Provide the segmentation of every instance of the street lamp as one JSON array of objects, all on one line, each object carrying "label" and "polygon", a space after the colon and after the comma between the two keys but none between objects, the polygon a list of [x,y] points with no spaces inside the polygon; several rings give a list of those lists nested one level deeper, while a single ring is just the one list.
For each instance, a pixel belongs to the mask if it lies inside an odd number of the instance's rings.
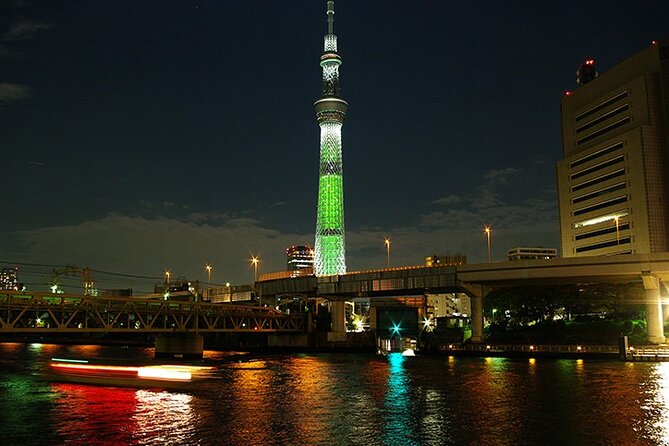
[{"label": "street lamp", "polygon": [[208,275],[208,287],[206,288],[210,289],[211,287],[211,274],[212,266],[209,264],[208,263],[205,267],[206,270]]},{"label": "street lamp", "polygon": [[617,245],[621,244],[620,243],[619,232],[619,216],[615,216],[614,218],[616,227],[616,233]]},{"label": "street lamp", "polygon": [[487,238],[487,245],[488,261],[490,264],[491,260],[491,227],[487,225],[485,226],[484,227],[484,233],[486,234]]},{"label": "street lamp", "polygon": [[258,270],[259,258],[256,256],[252,256],[252,257],[250,260],[254,268],[254,281],[257,281]]},{"label": "street lamp", "polygon": [[165,274],[166,279],[166,283],[169,284],[170,282],[170,276],[171,274],[169,270],[166,270],[164,274]]},{"label": "street lamp", "polygon": [[387,263],[388,269],[390,266],[390,243],[391,243],[389,238],[385,238],[384,241],[385,244],[387,249]]}]

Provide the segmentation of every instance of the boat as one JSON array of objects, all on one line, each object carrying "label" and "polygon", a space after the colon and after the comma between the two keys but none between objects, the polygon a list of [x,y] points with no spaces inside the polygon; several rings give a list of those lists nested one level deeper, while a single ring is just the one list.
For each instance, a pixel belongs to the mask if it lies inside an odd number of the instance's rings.
[{"label": "boat", "polygon": [[198,366],[183,364],[126,364],[118,361],[60,358],[52,358],[49,364],[49,378],[53,381],[120,387],[155,388],[189,388],[193,382],[211,377],[216,368],[211,366]]}]

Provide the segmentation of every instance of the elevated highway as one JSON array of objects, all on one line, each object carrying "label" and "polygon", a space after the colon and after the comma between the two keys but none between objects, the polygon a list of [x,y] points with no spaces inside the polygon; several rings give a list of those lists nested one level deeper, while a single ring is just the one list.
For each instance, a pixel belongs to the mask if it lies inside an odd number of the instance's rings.
[{"label": "elevated highway", "polygon": [[669,281],[669,253],[656,253],[606,257],[588,257],[473,264],[460,266],[410,267],[357,272],[350,272],[344,275],[320,277],[309,276],[292,278],[265,276],[254,286],[263,297],[286,296],[321,297],[333,302],[333,331],[344,332],[344,301],[359,297],[378,298],[419,296],[449,292],[463,292],[471,297],[473,342],[483,342],[483,300],[494,288],[518,286],[616,282],[621,283],[639,282],[644,284],[648,328],[650,340],[654,342],[663,342],[664,338],[661,291],[665,282]]}]

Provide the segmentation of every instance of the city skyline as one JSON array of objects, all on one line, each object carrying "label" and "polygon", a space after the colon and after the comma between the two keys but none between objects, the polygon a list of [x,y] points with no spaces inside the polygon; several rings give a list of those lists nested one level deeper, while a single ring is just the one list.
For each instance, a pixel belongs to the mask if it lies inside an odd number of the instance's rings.
[{"label": "city skyline", "polygon": [[[0,76],[0,118],[9,170],[2,198],[13,206],[11,217],[0,223],[0,259],[4,261],[67,264],[160,277],[165,268],[187,278],[207,280],[204,264],[212,263],[211,282],[250,282],[254,274],[248,259],[259,255],[261,273],[284,269],[286,246],[312,243],[317,189],[316,177],[318,128],[314,123],[311,105],[320,89],[317,65],[324,25],[323,2],[270,3],[251,1],[240,4],[193,3],[163,6],[160,11],[123,2],[103,13],[84,3],[7,5],[0,53],[7,67]],[[347,259],[350,270],[386,267],[385,236],[393,240],[393,266],[421,264],[426,255],[464,253],[471,262],[488,261],[483,226],[492,225],[492,260],[503,260],[507,249],[521,244],[560,248],[554,167],[561,154],[559,100],[564,91],[575,88],[575,70],[585,58],[596,58],[600,72],[614,66],[662,36],[662,13],[669,8],[657,1],[631,5],[621,2],[579,5],[579,15],[561,4],[551,11],[529,5],[521,15],[501,5],[471,4],[454,11],[439,1],[403,14],[399,2],[381,5],[338,0],[337,17],[340,50],[345,54],[342,95],[356,105],[349,111],[343,141],[346,170]]]}]

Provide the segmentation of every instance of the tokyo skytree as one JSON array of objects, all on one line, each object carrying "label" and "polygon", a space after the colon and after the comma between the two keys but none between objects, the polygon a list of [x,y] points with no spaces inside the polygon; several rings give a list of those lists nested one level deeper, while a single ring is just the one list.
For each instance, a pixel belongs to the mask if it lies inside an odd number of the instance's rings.
[{"label": "tokyo skytree", "polygon": [[343,191],[343,178],[341,136],[341,130],[347,109],[347,102],[339,97],[339,67],[342,61],[337,51],[337,37],[334,33],[334,1],[327,1],[327,15],[328,31],[324,38],[324,51],[320,58],[320,64],[322,68],[322,97],[314,103],[316,115],[320,128],[320,155],[317,217],[314,256],[314,268],[316,276],[324,276],[342,274],[346,273]]}]

